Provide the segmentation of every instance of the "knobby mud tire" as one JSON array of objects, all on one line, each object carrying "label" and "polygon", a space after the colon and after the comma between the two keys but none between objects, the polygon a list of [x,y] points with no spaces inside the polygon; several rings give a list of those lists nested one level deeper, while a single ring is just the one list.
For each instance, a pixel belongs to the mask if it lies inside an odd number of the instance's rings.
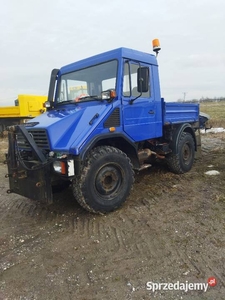
[{"label": "knobby mud tire", "polygon": [[134,181],[134,173],[131,162],[125,153],[118,149],[110,146],[100,146],[91,150],[86,160],[80,176],[74,179],[72,184],[74,197],[81,206],[88,211],[95,213],[107,213],[120,207],[129,195]]},{"label": "knobby mud tire", "polygon": [[167,163],[169,168],[173,173],[180,174],[190,171],[192,167],[194,160],[195,151],[195,147],[193,138],[191,134],[186,132],[183,132],[180,137],[178,143],[177,154],[174,148],[172,153],[168,155],[167,159]]}]

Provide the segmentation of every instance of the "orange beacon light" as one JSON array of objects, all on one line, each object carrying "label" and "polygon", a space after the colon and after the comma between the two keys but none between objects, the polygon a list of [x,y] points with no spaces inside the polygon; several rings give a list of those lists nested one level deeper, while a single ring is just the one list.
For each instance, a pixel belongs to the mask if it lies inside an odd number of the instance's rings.
[{"label": "orange beacon light", "polygon": [[153,40],[152,41],[153,51],[156,52],[156,57],[158,54],[158,53],[161,49],[159,39],[155,39]]}]

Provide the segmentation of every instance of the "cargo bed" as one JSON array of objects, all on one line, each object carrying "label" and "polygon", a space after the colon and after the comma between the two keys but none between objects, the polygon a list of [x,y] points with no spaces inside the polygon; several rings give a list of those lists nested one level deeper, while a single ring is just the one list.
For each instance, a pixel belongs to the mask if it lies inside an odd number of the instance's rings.
[{"label": "cargo bed", "polygon": [[199,120],[199,104],[189,103],[165,102],[163,101],[163,123],[164,125],[171,124],[175,124],[187,122],[188,123],[198,122]]}]

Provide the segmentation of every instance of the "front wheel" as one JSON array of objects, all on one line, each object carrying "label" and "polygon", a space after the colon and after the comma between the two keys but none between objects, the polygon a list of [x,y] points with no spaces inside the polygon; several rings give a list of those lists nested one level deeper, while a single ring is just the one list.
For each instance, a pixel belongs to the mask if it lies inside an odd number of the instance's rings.
[{"label": "front wheel", "polygon": [[121,206],[128,196],[132,187],[134,180],[134,174],[130,160],[123,152],[116,148],[109,146],[100,146],[92,149],[86,160],[85,165],[79,177],[73,180],[73,194],[80,205],[90,212],[99,213],[106,213],[114,210]]},{"label": "front wheel", "polygon": [[168,155],[167,159],[167,163],[170,170],[175,173],[178,174],[184,173],[189,171],[192,167],[194,160],[195,151],[195,147],[193,138],[191,134],[187,132],[184,132],[180,135],[178,143],[177,151],[174,150],[176,149],[172,149],[172,153]]}]

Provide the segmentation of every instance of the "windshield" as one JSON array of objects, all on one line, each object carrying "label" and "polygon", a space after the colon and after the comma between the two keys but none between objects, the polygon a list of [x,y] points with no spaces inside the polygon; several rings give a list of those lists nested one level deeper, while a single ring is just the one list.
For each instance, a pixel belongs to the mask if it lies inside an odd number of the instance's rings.
[{"label": "windshield", "polygon": [[66,74],[63,74],[60,79],[58,91],[57,96],[57,103],[62,102],[73,102],[82,101],[83,98],[86,101],[93,101],[97,99],[101,99],[101,92],[110,89],[116,89],[117,62],[117,60],[113,60],[97,65]]}]

